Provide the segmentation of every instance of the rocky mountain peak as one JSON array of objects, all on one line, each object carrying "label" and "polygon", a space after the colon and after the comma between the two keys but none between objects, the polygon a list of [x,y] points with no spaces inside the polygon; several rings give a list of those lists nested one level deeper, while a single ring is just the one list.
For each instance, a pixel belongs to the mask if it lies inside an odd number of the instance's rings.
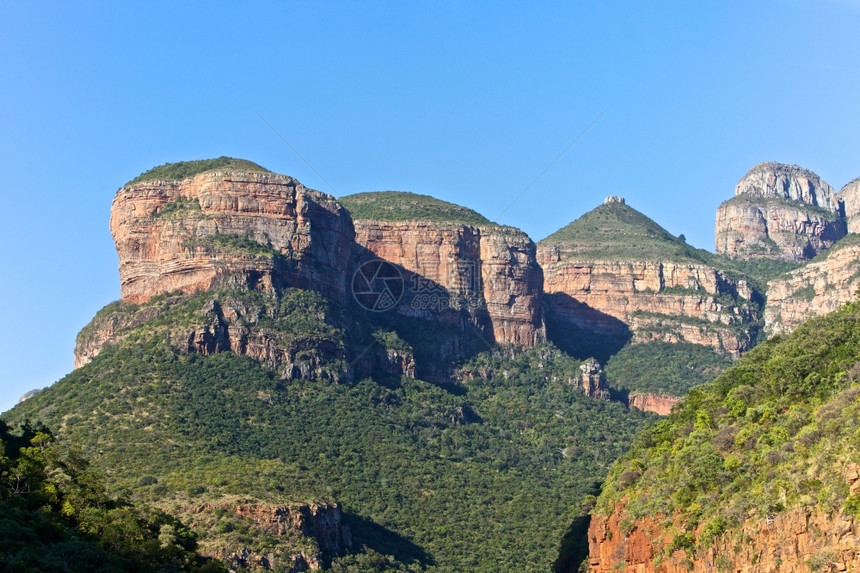
[{"label": "rocky mountain peak", "polygon": [[834,189],[814,172],[796,165],[791,165],[774,162],[765,162],[754,166],[738,183],[735,190],[735,196],[746,195],[754,197],[767,198],[788,199],[819,207],[835,212],[839,210],[839,203]]},{"label": "rocky mountain peak", "polygon": [[716,219],[716,251],[735,259],[775,259],[798,262],[808,260],[831,246],[847,233],[842,204],[831,186],[814,173],[798,166],[769,162],[754,166],[737,184],[734,197],[719,206]]}]

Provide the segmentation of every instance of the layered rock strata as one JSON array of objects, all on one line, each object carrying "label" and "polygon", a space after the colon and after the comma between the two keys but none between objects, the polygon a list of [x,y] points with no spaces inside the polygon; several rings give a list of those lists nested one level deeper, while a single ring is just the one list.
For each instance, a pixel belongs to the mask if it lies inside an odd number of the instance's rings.
[{"label": "layered rock strata", "polygon": [[829,252],[821,260],[817,259],[779,278],[770,281],[768,285],[768,301],[764,315],[766,332],[770,334],[779,334],[788,333],[810,317],[824,315],[836,310],[846,303],[855,300],[860,286],[860,240],[852,235]]},{"label": "layered rock strata", "polygon": [[536,247],[526,234],[514,228],[420,221],[377,221],[355,220],[356,243],[369,254],[404,268],[405,290],[397,310],[403,314],[424,318],[440,318],[455,321],[464,316],[492,342],[531,347],[545,340],[541,301],[543,274],[536,261]]},{"label": "layered rock strata", "polygon": [[838,200],[842,202],[847,225],[847,229],[849,233],[856,233],[860,232],[860,178],[857,178],[845,185],[839,192],[837,196]]},{"label": "layered rock strata", "polygon": [[797,508],[777,515],[748,520],[735,535],[725,534],[708,547],[699,549],[692,555],[679,549],[666,556],[661,552],[672,543],[672,535],[658,516],[642,518],[631,527],[620,520],[618,510],[609,516],[593,516],[588,531],[589,556],[588,570],[594,573],[605,573],[622,570],[644,573],[707,573],[715,571],[730,571],[738,573],[761,573],[829,571],[860,571],[860,521],[851,516],[804,508]]},{"label": "layered rock strata", "polygon": [[807,260],[831,246],[848,232],[842,214],[842,204],[832,187],[812,172],[797,166],[774,163],[764,163],[756,166],[745,175],[736,186],[734,198],[719,206],[716,217],[716,251],[735,259],[768,258],[795,261]]},{"label": "layered rock strata", "polygon": [[291,177],[269,173],[249,172],[210,171],[179,181],[146,181],[130,184],[119,190],[112,204],[110,227],[118,251],[122,299],[136,303],[145,302],[155,295],[179,290],[188,293],[228,285],[260,290],[271,290],[283,285],[313,288],[336,300],[345,301],[347,297],[346,271],[350,266],[354,233],[349,215],[332,196],[308,189]]},{"label": "layered rock strata", "polygon": [[659,340],[700,344],[737,357],[751,347],[755,339],[754,325],[759,319],[757,305],[748,302],[756,296],[749,284],[704,264],[663,261],[631,261],[583,260],[565,252],[564,246],[542,244],[538,249],[538,259],[544,270],[544,290],[551,298],[554,313],[582,329],[603,334],[618,334],[620,329],[629,328],[635,342]]}]

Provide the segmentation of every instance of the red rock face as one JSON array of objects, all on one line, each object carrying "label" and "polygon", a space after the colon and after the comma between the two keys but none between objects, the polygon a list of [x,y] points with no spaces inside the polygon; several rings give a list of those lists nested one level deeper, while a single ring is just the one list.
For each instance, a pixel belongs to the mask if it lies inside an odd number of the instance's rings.
[{"label": "red rock face", "polygon": [[[743,524],[740,534],[734,537],[728,534],[718,539],[713,546],[688,555],[684,550],[662,557],[663,549],[671,544],[672,536],[660,518],[647,517],[637,521],[632,531],[625,535],[621,526],[619,506],[610,516],[593,516],[588,531],[589,557],[589,571],[596,573],[624,570],[640,573],[711,573],[715,571],[729,571],[737,573],[789,573],[819,571],[860,571],[860,523],[852,517],[802,508],[795,509],[767,518],[750,519]],[[809,564],[818,565],[813,569]]]},{"label": "red rock face", "polygon": [[[749,349],[754,338],[749,326],[757,320],[757,310],[739,297],[748,300],[754,297],[750,288],[744,281],[737,281],[707,265],[656,261],[619,261],[579,260],[562,252],[557,245],[538,247],[538,259],[544,269],[544,291],[550,296],[557,294],[564,296],[553,298],[556,313],[564,319],[586,330],[603,334],[613,334],[621,327],[630,328],[635,342],[662,340],[669,342],[689,342],[703,345],[737,356]],[[727,300],[735,299],[735,304],[727,304]]]},{"label": "red rock face", "polygon": [[357,244],[371,255],[398,265],[407,271],[405,293],[398,310],[403,313],[427,318],[452,317],[451,313],[439,312],[439,298],[445,298],[443,307],[462,310],[473,324],[484,332],[489,341],[493,342],[532,346],[545,340],[541,305],[542,273],[536,262],[534,243],[521,231],[503,227],[478,227],[458,224],[414,221],[397,222],[358,220],[355,224]]},{"label": "red rock face", "polygon": [[629,396],[628,401],[629,407],[644,411],[655,413],[662,416],[666,416],[670,414],[673,406],[679,402],[681,398],[669,396],[662,396],[651,394],[642,394],[634,393]]},{"label": "red rock face", "polygon": [[[225,285],[233,285],[267,291],[279,283],[291,286],[312,287],[337,300],[346,301],[346,271],[350,265],[351,248],[354,232],[348,215],[332,197],[306,188],[290,177],[267,173],[207,172],[179,182],[150,181],[133,184],[120,189],[113,201],[110,224],[120,260],[121,291],[123,300],[138,303],[147,301],[154,295],[178,290],[188,293]],[[250,240],[271,248],[271,252],[254,249]],[[223,240],[224,236],[236,238],[233,244]]]}]

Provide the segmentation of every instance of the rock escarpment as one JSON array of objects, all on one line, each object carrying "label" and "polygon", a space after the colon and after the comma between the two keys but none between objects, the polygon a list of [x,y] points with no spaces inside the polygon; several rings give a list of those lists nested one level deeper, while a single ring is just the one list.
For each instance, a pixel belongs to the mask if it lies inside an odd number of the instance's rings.
[{"label": "rock escarpment", "polygon": [[846,303],[856,299],[860,280],[860,239],[855,235],[850,235],[825,254],[801,267],[771,281],[768,285],[768,303],[765,310],[765,329],[770,334],[781,334],[789,332],[812,316],[819,316],[835,311]]},{"label": "rock escarpment", "polygon": [[[397,310],[405,315],[426,318],[435,318],[455,322],[466,320],[479,330],[489,342],[533,346],[545,340],[541,300],[543,274],[536,260],[536,246],[526,234],[514,228],[495,225],[474,214],[465,222],[457,221],[463,217],[457,206],[434,200],[428,209],[423,197],[407,193],[388,192],[383,194],[368,193],[341,198],[355,217],[356,243],[371,257],[377,257],[401,267],[404,272],[405,290]],[[361,218],[370,215],[363,207],[369,199],[392,200],[403,206],[419,200],[424,209],[413,212],[398,211],[398,220]],[[392,216],[389,212],[382,210],[372,214],[379,217]]]},{"label": "rock escarpment", "polygon": [[291,177],[266,172],[213,170],[177,181],[147,180],[130,183],[119,190],[112,204],[110,226],[118,253],[122,299],[131,302],[145,302],[155,295],[179,290],[187,293],[227,286],[237,286],[254,290],[273,290],[285,285],[315,289],[338,302],[347,300],[347,274],[350,267],[354,234],[349,216],[331,196],[308,189]]},{"label": "rock escarpment", "polygon": [[538,260],[544,270],[544,289],[552,315],[585,331],[606,335],[621,335],[628,330],[636,342],[659,340],[674,342],[684,341],[707,346],[737,357],[754,345],[759,314],[758,304],[751,302],[759,297],[745,279],[738,278],[705,263],[699,253],[620,201],[614,200],[606,203],[540,243],[538,249]]},{"label": "rock escarpment", "polygon": [[807,260],[831,246],[847,233],[842,213],[842,204],[832,187],[811,171],[795,166],[776,163],[763,163],[756,166],[741,179],[736,188],[734,198],[723,203],[718,209],[716,219],[716,252],[738,259],[767,258],[795,261]]},{"label": "rock escarpment", "polygon": [[640,410],[654,413],[663,416],[670,415],[672,408],[682,399],[678,397],[633,392],[628,395],[628,407]]},{"label": "rock escarpment", "polygon": [[847,229],[849,233],[856,233],[860,232],[860,178],[857,178],[845,185],[839,192],[837,196],[838,200],[842,202],[847,225]]},{"label": "rock escarpment", "polygon": [[[243,501],[236,503],[220,503],[184,508],[180,511],[188,522],[201,531],[214,530],[226,531],[227,535],[210,539],[204,536],[200,544],[202,554],[216,558],[228,565],[231,570],[243,570],[312,571],[325,569],[333,556],[342,555],[353,548],[352,533],[337,503],[277,505]],[[239,529],[246,529],[271,542],[269,550],[242,545],[240,537],[236,539],[238,546],[224,544],[230,532]]]},{"label": "rock escarpment", "polygon": [[630,524],[622,523],[618,514],[593,517],[588,532],[589,555],[588,570],[594,573],[607,573],[621,568],[642,573],[707,573],[715,571],[729,571],[743,573],[789,573],[827,571],[860,571],[860,522],[854,517],[838,513],[828,513],[806,508],[798,508],[781,514],[749,521],[734,535],[725,535],[714,542],[712,546],[691,558],[685,550],[679,549],[660,559],[656,559],[662,549],[671,545],[674,534],[656,517],[646,517],[635,523],[632,529]]}]

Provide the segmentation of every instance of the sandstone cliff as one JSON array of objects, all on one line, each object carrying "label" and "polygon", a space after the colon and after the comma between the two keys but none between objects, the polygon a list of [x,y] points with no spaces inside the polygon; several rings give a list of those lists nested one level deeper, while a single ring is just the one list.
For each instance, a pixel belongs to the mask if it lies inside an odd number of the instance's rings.
[{"label": "sandstone cliff", "polygon": [[[536,260],[536,247],[526,234],[516,229],[476,221],[472,223],[451,222],[439,219],[450,214],[459,215],[455,205],[431,203],[435,209],[446,207],[450,210],[441,214],[437,212],[399,213],[400,217],[423,216],[429,220],[384,220],[362,219],[363,210],[352,207],[368,193],[341,198],[353,213],[357,244],[371,256],[393,263],[404,270],[405,290],[397,310],[405,315],[456,322],[465,319],[480,331],[489,342],[533,346],[545,340],[541,300],[543,274]],[[416,200],[413,194],[388,192],[384,198],[397,200],[402,205]]]},{"label": "sandstone cliff", "polygon": [[[212,538],[204,535],[200,542],[201,553],[218,559],[234,570],[272,570],[293,572],[325,569],[332,557],[343,554],[353,548],[352,534],[337,503],[277,505],[244,501],[233,503],[219,503],[180,508],[177,512],[198,531],[220,531],[219,535]],[[249,533],[243,535],[231,534],[244,529]],[[248,542],[255,537],[259,543]]]},{"label": "sandstone cliff", "polygon": [[848,232],[852,233],[856,233],[860,232],[860,178],[857,178],[845,185],[839,192],[837,196],[839,201],[841,201],[844,207],[844,214],[846,219]]},{"label": "sandstone cliff", "polygon": [[588,532],[589,558],[589,572],[598,573],[622,570],[644,573],[708,573],[716,571],[730,571],[738,573],[791,573],[827,571],[860,571],[860,521],[851,516],[805,508],[799,508],[778,515],[749,520],[739,531],[721,536],[710,548],[705,548],[693,555],[680,548],[663,556],[662,551],[671,545],[674,535],[659,516],[646,517],[632,524],[622,522],[617,511],[609,517],[593,516]]},{"label": "sandstone cliff", "polygon": [[723,203],[718,209],[716,219],[716,252],[735,258],[769,258],[796,261],[808,260],[831,246],[847,233],[842,214],[842,205],[831,186],[810,171],[795,166],[776,163],[762,163],[750,170],[736,186],[735,197]]},{"label": "sandstone cliff", "polygon": [[768,303],[765,309],[765,329],[770,334],[780,334],[789,332],[812,316],[820,316],[836,310],[846,303],[856,299],[858,287],[860,287],[860,241],[856,235],[850,235],[825,254],[788,274],[770,281],[768,285]]},{"label": "sandstone cliff", "polygon": [[679,402],[682,398],[671,396],[664,396],[652,394],[634,393],[628,395],[628,407],[657,414],[661,416],[666,416],[670,414],[673,406]]},{"label": "sandstone cliff", "polygon": [[155,295],[179,290],[186,293],[226,286],[238,286],[255,290],[272,290],[286,285],[315,289],[336,300],[345,301],[347,297],[347,274],[351,264],[351,249],[354,233],[349,216],[331,196],[306,188],[291,177],[269,173],[213,170],[177,181],[145,180],[131,183],[120,189],[112,203],[110,226],[118,251],[122,300],[141,303]]},{"label": "sandstone cliff", "polygon": [[752,301],[758,298],[749,283],[703,262],[703,255],[685,245],[650,220],[616,200],[599,207],[538,244],[538,260],[544,270],[544,290],[547,295],[549,308],[555,316],[586,331],[608,335],[620,335],[629,329],[635,342],[658,340],[673,342],[684,341],[707,346],[737,357],[754,345],[759,314],[758,305]]}]

